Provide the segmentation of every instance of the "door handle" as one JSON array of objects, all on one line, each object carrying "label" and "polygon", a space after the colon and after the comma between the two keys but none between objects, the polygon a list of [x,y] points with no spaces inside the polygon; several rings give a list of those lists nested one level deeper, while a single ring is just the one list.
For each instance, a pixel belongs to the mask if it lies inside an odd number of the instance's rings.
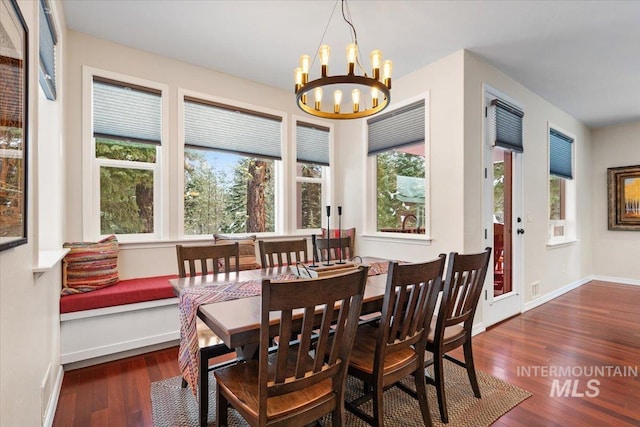
[{"label": "door handle", "polygon": [[520,228],[518,229],[517,230],[517,234],[524,234],[525,232],[525,230],[521,228]]}]

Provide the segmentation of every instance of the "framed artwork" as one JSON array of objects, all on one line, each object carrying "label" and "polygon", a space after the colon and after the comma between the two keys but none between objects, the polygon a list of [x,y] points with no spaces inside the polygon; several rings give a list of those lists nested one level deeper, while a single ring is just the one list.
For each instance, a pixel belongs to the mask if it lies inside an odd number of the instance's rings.
[{"label": "framed artwork", "polygon": [[28,30],[25,21],[15,0],[0,0],[0,251],[27,243],[27,169],[28,159],[27,155],[28,67]]},{"label": "framed artwork", "polygon": [[625,230],[640,231],[640,165],[632,166],[609,168],[607,169],[608,181],[608,230]]}]

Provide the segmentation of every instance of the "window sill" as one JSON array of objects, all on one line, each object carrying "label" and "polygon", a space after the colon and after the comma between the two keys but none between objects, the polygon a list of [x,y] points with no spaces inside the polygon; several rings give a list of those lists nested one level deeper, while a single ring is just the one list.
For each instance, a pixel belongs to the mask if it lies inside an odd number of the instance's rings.
[{"label": "window sill", "polygon": [[33,273],[41,273],[46,272],[52,270],[55,265],[59,263],[70,250],[69,248],[60,248],[62,249],[51,250],[47,250],[39,251],[38,256],[38,263],[33,268]]},{"label": "window sill", "polygon": [[[202,236],[186,236],[181,239],[155,240],[141,241],[118,241],[121,250],[128,250],[149,249],[169,247],[174,247],[179,244],[213,244],[214,240],[212,234],[208,235]],[[310,240],[310,234],[286,234],[264,233],[239,233],[239,235],[256,234],[256,241],[261,240],[269,241],[272,240],[281,240],[301,238],[305,237]]]},{"label": "window sill", "polygon": [[379,234],[365,234],[361,236],[363,240],[389,242],[402,243],[418,245],[431,245],[432,239],[424,235],[397,233],[399,235]]},{"label": "window sill", "polygon": [[551,249],[569,246],[576,244],[579,241],[576,239],[566,239],[568,240],[564,240],[555,242],[548,242],[546,246],[547,246],[547,248]]}]

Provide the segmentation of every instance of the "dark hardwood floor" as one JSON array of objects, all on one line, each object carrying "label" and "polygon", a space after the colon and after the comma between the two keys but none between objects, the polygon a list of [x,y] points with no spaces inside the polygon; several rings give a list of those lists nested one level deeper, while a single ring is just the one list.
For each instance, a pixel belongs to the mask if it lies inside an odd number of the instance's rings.
[{"label": "dark hardwood floor", "polygon": [[[637,371],[640,364],[640,287],[594,281],[541,306],[500,324],[473,338],[476,368],[531,391],[533,395],[494,423],[497,427],[573,426],[577,427],[602,426],[640,426],[640,378],[636,376],[583,376],[560,378],[544,375],[547,367],[584,371],[586,375],[591,367],[615,366]],[[53,426],[152,426],[150,382],[179,375],[176,347],[143,355],[65,373]],[[563,396],[550,396],[555,378],[561,387],[570,379],[572,387],[562,390]],[[588,388],[587,381],[596,379],[600,383]],[[578,381],[574,393],[574,380]]]}]

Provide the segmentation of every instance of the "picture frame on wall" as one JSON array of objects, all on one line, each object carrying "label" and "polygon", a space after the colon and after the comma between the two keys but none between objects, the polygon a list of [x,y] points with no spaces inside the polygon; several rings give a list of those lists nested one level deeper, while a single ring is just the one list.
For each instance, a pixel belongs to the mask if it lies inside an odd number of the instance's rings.
[{"label": "picture frame on wall", "polygon": [[27,188],[27,172],[28,158],[27,154],[28,104],[28,28],[16,0],[0,0],[0,251],[27,243]]},{"label": "picture frame on wall", "polygon": [[633,166],[607,168],[608,196],[608,230],[640,231],[640,165]]}]

